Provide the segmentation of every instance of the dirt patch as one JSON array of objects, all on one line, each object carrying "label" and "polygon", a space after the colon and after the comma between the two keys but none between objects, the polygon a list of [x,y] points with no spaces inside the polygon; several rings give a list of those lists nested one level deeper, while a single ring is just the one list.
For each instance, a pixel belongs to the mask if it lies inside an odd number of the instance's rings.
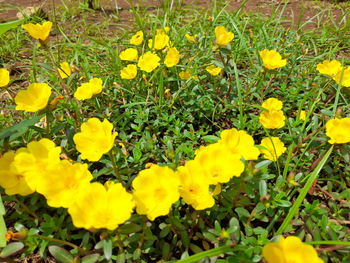
[{"label": "dirt patch", "polygon": [[[277,9],[278,11],[277,16],[282,12],[283,22],[286,26],[298,27],[302,25],[304,29],[308,28],[310,29],[322,27],[325,22],[331,22],[339,25],[344,22],[349,14],[347,10],[348,3],[341,3],[336,5],[328,2],[297,0],[291,0],[286,3],[280,0],[248,0],[245,4],[242,12],[249,14],[261,13],[268,17],[276,14]],[[39,7],[46,11],[51,10],[61,5],[76,7],[78,3],[66,0],[0,0],[0,22],[9,21],[17,19],[16,14],[25,8],[30,6]],[[132,8],[128,0],[101,0],[101,10],[107,13],[119,12],[121,23],[129,24],[132,19]],[[188,9],[200,9],[207,10],[212,7],[212,0],[182,0],[182,7]],[[150,11],[162,7],[164,1],[154,0],[139,0],[134,2],[134,7],[143,7]],[[242,4],[242,0],[233,0],[229,1],[218,1],[219,7],[226,6],[228,11],[235,12]],[[178,5],[177,2],[173,5]]]}]

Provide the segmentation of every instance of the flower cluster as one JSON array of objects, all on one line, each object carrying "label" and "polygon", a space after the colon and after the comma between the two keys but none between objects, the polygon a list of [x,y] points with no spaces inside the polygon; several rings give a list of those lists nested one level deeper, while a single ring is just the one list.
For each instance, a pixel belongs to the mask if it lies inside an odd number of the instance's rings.
[{"label": "flower cluster", "polygon": [[[138,50],[135,48],[128,48],[123,51],[119,54],[119,58],[124,61],[133,61],[138,63],[136,64],[129,64],[120,70],[120,74],[121,78],[129,80],[134,79],[137,75],[137,66],[141,70],[150,73],[160,66],[161,56],[155,52],[158,51],[162,51],[166,49],[166,55],[164,59],[164,65],[169,68],[174,66],[178,64],[180,59],[179,51],[175,47],[171,47],[170,38],[167,33],[170,31],[170,27],[166,27],[162,29],[157,29],[157,32],[154,38],[148,40],[148,46],[151,50],[144,53],[139,57],[138,54]],[[144,35],[142,31],[138,31],[135,35],[132,36],[129,42],[133,45],[137,46],[142,44],[144,39]]]},{"label": "flower cluster", "polygon": [[322,63],[318,64],[316,68],[320,73],[331,77],[338,84],[340,84],[345,87],[350,87],[350,66],[344,67],[346,66],[342,66],[340,62],[336,60],[324,60]]},{"label": "flower cluster", "polygon": [[286,119],[282,110],[283,105],[282,101],[279,100],[275,98],[270,98],[268,99],[262,103],[262,107],[264,108],[264,111],[262,111],[259,117],[259,120],[263,127],[267,129],[278,129],[284,127],[285,123],[285,119]]}]

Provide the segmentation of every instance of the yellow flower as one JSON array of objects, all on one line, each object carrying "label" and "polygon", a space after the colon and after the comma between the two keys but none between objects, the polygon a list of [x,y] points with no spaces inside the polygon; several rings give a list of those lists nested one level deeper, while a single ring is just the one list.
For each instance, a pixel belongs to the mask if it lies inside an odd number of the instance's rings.
[{"label": "yellow flower", "polygon": [[306,119],[307,114],[306,111],[302,110],[301,110],[299,115],[299,119],[305,121]]},{"label": "yellow flower", "polygon": [[13,168],[17,170],[19,174],[23,175],[30,189],[36,190],[38,184],[42,179],[44,177],[49,175],[47,172],[48,169],[56,167],[60,161],[60,155],[61,149],[60,147],[56,147],[55,143],[48,139],[44,138],[39,141],[33,141],[29,143],[26,148],[21,148],[17,150],[12,164]]},{"label": "yellow flower", "polygon": [[278,129],[284,127],[285,123],[285,117],[282,111],[280,110],[276,111],[267,111],[269,112],[264,111],[260,114],[259,118],[259,122],[263,125],[264,128],[271,129]]},{"label": "yellow flower", "polygon": [[191,78],[191,72],[189,71],[181,71],[179,74],[180,79],[185,80],[187,80]]},{"label": "yellow flower", "polygon": [[121,70],[120,71],[120,75],[122,79],[134,79],[136,77],[137,73],[137,69],[136,65],[132,64],[130,64],[128,65]]},{"label": "yellow flower", "polygon": [[341,85],[345,87],[350,87],[350,66],[346,67],[345,67],[343,71],[341,70],[338,72],[334,78],[334,79],[338,85],[339,84],[341,79]]},{"label": "yellow flower", "polygon": [[137,49],[133,48],[127,48],[127,49],[123,51],[119,54],[119,58],[122,60],[129,60],[127,61],[133,60],[137,60],[138,58],[138,53]]},{"label": "yellow flower", "polygon": [[231,32],[227,32],[224,26],[218,26],[215,28],[216,42],[217,44],[221,46],[222,45],[226,45],[232,41],[234,37],[234,34]]},{"label": "yellow flower", "polygon": [[332,119],[326,122],[326,135],[331,138],[328,142],[331,144],[339,144],[346,143],[350,142],[350,118],[348,117],[346,118],[342,118]]},{"label": "yellow flower", "polygon": [[92,98],[92,96],[98,94],[102,92],[102,88],[103,88],[102,84],[102,80],[99,78],[91,78],[88,83],[84,83],[79,87],[77,89],[75,93],[74,92],[74,97],[78,99],[79,100],[84,100]]},{"label": "yellow flower", "polygon": [[154,39],[154,43],[153,44],[153,39],[149,39],[148,42],[148,47],[152,49],[161,50],[165,48],[165,47],[169,45],[169,36],[166,34],[162,32],[156,34]]},{"label": "yellow flower", "polygon": [[147,52],[141,56],[137,64],[140,69],[149,73],[151,72],[161,64],[159,64],[160,58],[154,53],[149,51]]},{"label": "yellow flower", "polygon": [[340,62],[336,60],[330,60],[332,61],[326,60],[323,61],[323,62],[317,65],[316,69],[322,74],[327,75],[333,77],[339,72],[342,70],[342,66]]},{"label": "yellow flower", "polygon": [[10,73],[7,69],[3,68],[0,68],[0,87],[4,87],[8,85],[10,80]]},{"label": "yellow flower", "polygon": [[281,110],[283,107],[283,102],[275,98],[270,98],[268,99],[262,103],[262,107],[266,109],[267,110],[272,111]]},{"label": "yellow flower", "polygon": [[51,88],[48,84],[44,83],[31,83],[26,90],[22,90],[18,92],[15,98],[16,108],[16,110],[24,110],[30,112],[35,112],[45,108],[47,105],[49,98],[51,94]]},{"label": "yellow flower", "polygon": [[263,102],[262,107],[266,109],[266,111],[261,112],[260,116],[259,117],[259,121],[263,126],[264,128],[271,129],[276,129],[284,127],[286,118],[284,115],[283,111],[281,110],[283,106],[283,103],[277,99],[273,98],[271,98]]},{"label": "yellow flower", "polygon": [[142,31],[139,31],[137,32],[132,36],[130,40],[130,44],[135,45],[141,45],[143,41],[143,36],[144,36]]},{"label": "yellow flower", "polygon": [[196,43],[197,42],[195,38],[196,36],[197,35],[193,36],[192,36],[186,33],[185,36],[185,38],[189,41],[193,43]]},{"label": "yellow flower", "polygon": [[47,200],[49,206],[54,207],[62,207],[67,208],[75,202],[75,198],[79,192],[83,190],[90,182],[93,178],[91,174],[88,169],[88,165],[86,164],[77,163],[73,164],[67,160],[63,160],[58,163],[55,167],[52,167],[47,170],[47,176],[43,176],[37,183],[36,191],[44,195]]},{"label": "yellow flower", "polygon": [[215,202],[212,194],[209,190],[209,184],[207,181],[206,175],[201,166],[198,162],[192,160],[187,162],[186,162],[185,166],[178,167],[177,173],[180,180],[180,186],[179,191],[180,195],[187,204],[191,205],[194,209],[198,210],[202,210],[213,206]]},{"label": "yellow flower", "polygon": [[158,34],[167,33],[170,31],[170,27],[166,26],[166,27],[158,29],[156,31]]},{"label": "yellow flower", "polygon": [[258,148],[254,146],[254,141],[253,137],[248,134],[247,132],[242,130],[238,131],[238,130],[234,128],[222,131],[220,136],[221,138],[217,143],[222,145],[223,147],[227,147],[230,151],[233,154],[237,154],[244,158],[246,160],[257,160],[259,155],[260,155],[260,152]]},{"label": "yellow flower", "polygon": [[115,137],[119,134],[116,132],[112,134],[113,126],[106,118],[103,122],[96,118],[91,118],[86,122],[81,125],[81,132],[75,134],[73,138],[76,145],[77,150],[81,153],[81,159],[87,159],[93,162],[97,161],[101,158],[103,154],[107,153],[113,148]]},{"label": "yellow flower", "polygon": [[12,164],[14,160],[15,154],[14,152],[6,152],[0,159],[0,186],[4,188],[7,195],[11,195],[18,194],[23,196],[28,195],[35,191],[29,187],[25,180],[24,175],[19,172]]},{"label": "yellow flower", "polygon": [[224,144],[215,143],[204,147],[200,147],[196,152],[196,156],[194,160],[202,167],[206,174],[207,180],[209,184],[226,183],[234,176],[239,177],[244,170],[244,165],[240,158],[240,154],[233,154]]},{"label": "yellow flower", "polygon": [[164,62],[164,64],[168,67],[172,67],[178,64],[179,62],[180,57],[179,56],[179,52],[175,47],[173,48],[169,48],[166,55]]},{"label": "yellow flower", "polygon": [[58,68],[59,73],[61,78],[63,79],[68,78],[71,74],[71,69],[68,63],[69,62],[64,62],[60,63],[60,68]]},{"label": "yellow flower", "polygon": [[284,143],[277,137],[270,137],[266,138],[263,138],[260,145],[266,148],[264,149],[260,149],[261,152],[264,156],[264,158],[273,161],[277,161],[278,158],[286,151],[286,147],[284,147]]},{"label": "yellow flower", "polygon": [[149,168],[141,171],[135,179],[133,180],[132,185],[134,189],[133,196],[136,203],[136,210],[138,214],[145,215],[152,221],[159,216],[167,215],[173,203],[175,203],[179,198],[179,179],[173,170],[168,167],[161,167],[157,165],[153,165]]},{"label": "yellow flower", "polygon": [[126,221],[131,217],[131,214],[135,205],[132,199],[132,195],[127,192],[120,183],[116,183],[110,182],[105,184],[105,186],[97,182],[95,182],[88,185],[84,190],[79,192],[75,198],[75,202],[68,209],[68,213],[71,215],[74,226],[87,229],[99,229],[104,228],[109,230],[113,230]]},{"label": "yellow flower", "polygon": [[273,243],[269,243],[264,246],[262,253],[265,260],[269,263],[306,263],[304,262],[311,263],[323,263],[323,259],[319,258],[316,251],[311,245],[305,244],[298,237],[294,236],[289,236],[285,238],[281,236],[278,242]]},{"label": "yellow flower", "polygon": [[22,28],[26,30],[33,38],[40,40],[45,41],[49,35],[52,26],[52,22],[51,21],[47,21],[42,24],[33,24],[31,23],[22,25]]},{"label": "yellow flower", "polygon": [[263,61],[264,67],[271,70],[278,68],[283,67],[287,64],[287,60],[282,58],[281,56],[277,51],[273,50],[264,49],[264,50],[259,52],[260,56]]},{"label": "yellow flower", "polygon": [[222,68],[218,67],[215,66],[215,65],[211,65],[206,67],[206,71],[212,75],[212,76],[216,76],[221,72]]}]

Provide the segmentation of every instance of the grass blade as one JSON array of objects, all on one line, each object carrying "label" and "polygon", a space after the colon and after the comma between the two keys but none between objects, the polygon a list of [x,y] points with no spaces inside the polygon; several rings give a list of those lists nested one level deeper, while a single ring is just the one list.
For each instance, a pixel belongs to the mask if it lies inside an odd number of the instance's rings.
[{"label": "grass blade", "polygon": [[326,153],[318,164],[314,171],[311,173],[306,183],[302,189],[298,197],[284,220],[282,224],[279,228],[276,233],[276,235],[278,235],[282,234],[285,229],[290,223],[297,211],[298,211],[301,204],[312,185],[313,183],[316,179],[319,173],[328,159],[328,158],[332,151],[333,147],[332,145],[329,150]]}]

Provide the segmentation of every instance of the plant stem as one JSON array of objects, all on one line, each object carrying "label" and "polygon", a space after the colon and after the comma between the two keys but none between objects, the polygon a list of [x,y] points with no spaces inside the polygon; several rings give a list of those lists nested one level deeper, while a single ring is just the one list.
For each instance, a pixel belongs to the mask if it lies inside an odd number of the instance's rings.
[{"label": "plant stem", "polygon": [[109,153],[109,154],[113,168],[113,169],[115,173],[117,178],[124,187],[125,187],[125,184],[123,180],[122,179],[121,174],[117,167],[114,155],[113,154],[111,150]]},{"label": "plant stem", "polygon": [[23,210],[29,214],[40,222],[44,222],[45,221],[41,218],[34,212],[30,209],[21,201],[15,197],[14,196],[15,201],[23,208]]}]

